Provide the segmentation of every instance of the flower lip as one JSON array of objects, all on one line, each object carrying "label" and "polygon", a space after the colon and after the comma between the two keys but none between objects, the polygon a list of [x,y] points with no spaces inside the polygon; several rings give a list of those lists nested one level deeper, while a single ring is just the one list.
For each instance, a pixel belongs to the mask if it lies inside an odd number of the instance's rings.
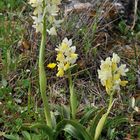
[{"label": "flower lip", "polygon": [[56,67],[56,63],[50,63],[46,66],[51,69],[52,69]]},{"label": "flower lip", "polygon": [[47,32],[50,34],[48,35],[57,35],[57,33],[55,27],[52,27],[52,29],[51,27],[49,31],[47,28]]}]

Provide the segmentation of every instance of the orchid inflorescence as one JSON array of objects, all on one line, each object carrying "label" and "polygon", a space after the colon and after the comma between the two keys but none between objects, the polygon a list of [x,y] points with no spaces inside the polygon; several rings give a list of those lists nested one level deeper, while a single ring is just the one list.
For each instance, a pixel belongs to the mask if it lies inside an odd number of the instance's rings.
[{"label": "orchid inflorescence", "polygon": [[76,49],[76,47],[74,46],[72,46],[72,39],[68,40],[66,37],[62,42],[55,50],[56,50],[58,54],[57,55],[57,59],[56,57],[58,70],[57,76],[60,77],[62,77],[64,75],[64,71],[68,70],[70,67],[71,66],[75,63],[78,57],[78,54],[75,53]]},{"label": "orchid inflorescence", "polygon": [[46,21],[52,26],[49,30],[48,28],[47,31],[50,35],[57,35],[56,31],[56,27],[59,27],[60,25],[63,21],[64,20],[56,20],[56,18],[54,18],[58,15],[59,9],[58,5],[59,6],[61,2],[61,0],[30,0],[29,3],[33,8],[34,6],[34,10],[32,18],[34,20],[33,25],[33,26],[36,30],[36,32],[42,32],[43,30],[43,19],[45,15],[46,17]]},{"label": "orchid inflorescence", "polygon": [[120,57],[117,54],[113,53],[113,55],[112,59],[109,57],[105,59],[107,60],[103,61],[102,59],[101,63],[100,70],[98,70],[98,75],[102,85],[105,86],[106,90],[107,93],[110,94],[113,92],[118,91],[120,91],[120,85],[123,86],[124,86],[129,82],[125,80],[121,80],[121,76],[126,76],[126,72],[128,72],[128,68],[126,68],[126,64],[121,64],[119,67],[118,65],[120,61]]},{"label": "orchid inflorescence", "polygon": [[63,77],[65,71],[66,71],[71,67],[73,66],[76,61],[78,57],[78,54],[75,53],[76,49],[76,47],[74,46],[72,46],[72,39],[69,39],[69,40],[66,38],[64,38],[61,44],[58,46],[57,47],[55,50],[57,51],[57,56],[56,58],[57,64],[55,63],[50,63],[46,66],[51,69],[52,69],[57,65],[58,68],[57,77]]}]

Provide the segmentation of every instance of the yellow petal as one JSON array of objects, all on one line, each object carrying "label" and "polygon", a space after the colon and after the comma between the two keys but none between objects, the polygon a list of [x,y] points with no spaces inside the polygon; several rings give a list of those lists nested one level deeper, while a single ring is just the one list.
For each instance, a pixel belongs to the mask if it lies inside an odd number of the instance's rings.
[{"label": "yellow petal", "polygon": [[112,79],[111,77],[110,79],[106,80],[106,85],[105,83],[106,91],[108,94],[111,92],[113,86]]},{"label": "yellow petal", "polygon": [[69,69],[70,65],[68,62],[66,65],[65,63],[64,69],[65,71]]},{"label": "yellow petal", "polygon": [[121,81],[120,84],[122,86],[127,86],[125,85],[129,82],[127,81]]},{"label": "yellow petal", "polygon": [[58,53],[57,56],[56,60],[61,62],[62,61],[66,60],[65,59],[64,55],[62,54],[64,53]]},{"label": "yellow petal", "polygon": [[116,73],[118,74],[114,74],[114,79],[112,79],[116,81],[120,79],[120,74]]},{"label": "yellow petal", "polygon": [[62,50],[65,50],[69,48],[67,44],[64,42],[62,42],[61,47]]},{"label": "yellow petal", "polygon": [[117,70],[117,64],[113,62],[112,63],[112,70],[113,72]]},{"label": "yellow petal", "polygon": [[64,73],[64,70],[63,69],[59,69],[58,73],[55,75],[58,77],[63,77]]},{"label": "yellow petal", "polygon": [[71,56],[70,54],[71,58],[75,58],[73,59],[77,58],[78,54],[72,53],[71,52]]},{"label": "yellow petal", "polygon": [[50,63],[46,66],[51,69],[52,69],[56,67],[56,63]]}]

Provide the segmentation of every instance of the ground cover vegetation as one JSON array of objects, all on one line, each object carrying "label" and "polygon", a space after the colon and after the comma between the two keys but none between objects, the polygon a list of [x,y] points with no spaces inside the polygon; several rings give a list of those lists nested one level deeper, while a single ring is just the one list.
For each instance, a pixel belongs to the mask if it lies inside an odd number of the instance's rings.
[{"label": "ground cover vegetation", "polygon": [[88,1],[90,2],[82,1],[38,0],[6,0],[0,2],[0,86],[0,140],[57,140],[61,139],[68,140],[140,140],[140,47],[140,16],[139,1],[122,1],[116,0]]}]

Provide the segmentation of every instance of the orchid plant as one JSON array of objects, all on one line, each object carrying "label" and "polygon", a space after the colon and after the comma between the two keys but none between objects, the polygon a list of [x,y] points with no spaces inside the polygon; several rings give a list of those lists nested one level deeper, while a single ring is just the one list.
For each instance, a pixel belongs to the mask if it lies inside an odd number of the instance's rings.
[{"label": "orchid plant", "polygon": [[[46,87],[47,83],[45,70],[44,65],[45,47],[46,39],[46,35],[47,31],[50,35],[57,35],[56,28],[57,27],[59,27],[62,20],[56,20],[56,18],[55,18],[58,14],[59,9],[58,5],[62,2],[59,0],[30,0],[29,3],[34,9],[33,15],[32,18],[34,20],[33,24],[33,28],[37,29],[36,30],[36,32],[40,32],[42,35],[41,43],[40,47],[39,60],[39,78],[40,90],[44,106],[44,111],[46,119],[46,121],[49,127],[52,128],[52,123],[50,111],[48,101],[46,94]],[[47,29],[47,24],[51,24],[53,26],[49,29]]]},{"label": "orchid plant", "polygon": [[102,60],[101,63],[100,70],[98,70],[98,76],[101,82],[101,83],[105,88],[107,93],[110,97],[109,103],[107,111],[102,117],[99,122],[96,128],[94,139],[94,140],[98,140],[99,137],[101,133],[106,120],[113,104],[113,96],[115,93],[120,91],[120,86],[127,86],[125,85],[129,82],[125,80],[121,80],[121,76],[126,76],[126,72],[128,72],[128,68],[126,68],[126,64],[122,64],[119,66],[120,61],[120,57],[117,54],[113,53],[113,55],[112,59],[109,57],[105,59],[105,61]]},{"label": "orchid plant", "polygon": [[52,63],[48,64],[49,69],[50,68],[54,68],[57,65],[58,72],[57,72],[56,76],[59,77],[63,77],[66,70],[67,71],[68,71],[69,86],[70,94],[70,104],[72,117],[74,120],[76,113],[77,105],[77,101],[76,96],[74,90],[74,85],[73,85],[71,73],[70,68],[74,66],[76,61],[78,57],[78,54],[75,53],[76,49],[76,46],[72,46],[72,39],[70,39],[64,38],[61,44],[55,49],[57,52],[57,56],[56,58],[57,64],[56,63]]},{"label": "orchid plant", "polygon": [[71,46],[72,44],[72,40],[70,39],[69,41],[66,37],[62,42],[55,50],[58,52],[56,60],[59,62],[57,63],[58,71],[57,75],[58,77],[62,77],[64,75],[64,71],[67,71],[68,69],[69,75],[68,73],[69,82],[70,98],[70,104],[72,116],[73,119],[75,119],[76,112],[77,108],[77,100],[76,95],[74,91],[74,86],[72,81],[71,70],[70,72],[70,67],[72,67],[76,61],[78,57],[78,54],[75,53],[76,49],[76,47],[75,46]]}]

